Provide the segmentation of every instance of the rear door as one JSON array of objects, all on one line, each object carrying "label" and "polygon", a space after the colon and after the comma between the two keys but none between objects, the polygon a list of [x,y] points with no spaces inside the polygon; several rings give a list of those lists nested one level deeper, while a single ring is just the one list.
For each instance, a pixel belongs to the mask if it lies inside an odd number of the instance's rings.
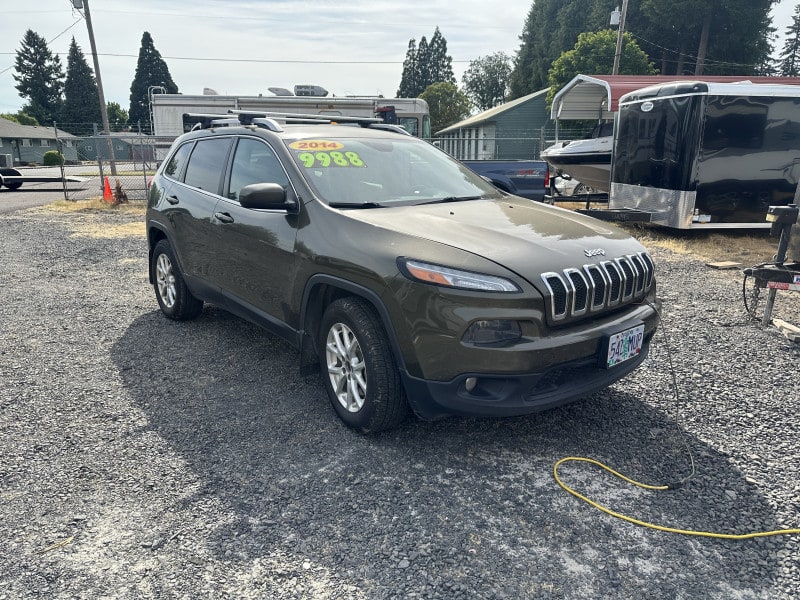
[{"label": "rear door", "polygon": [[232,142],[232,137],[202,139],[198,140],[191,149],[182,179],[166,190],[167,201],[171,206],[168,212],[173,228],[178,253],[184,273],[190,277],[199,277],[215,284],[219,274],[213,271],[219,242],[214,237],[217,231],[212,225],[214,207],[219,199],[225,168]]}]

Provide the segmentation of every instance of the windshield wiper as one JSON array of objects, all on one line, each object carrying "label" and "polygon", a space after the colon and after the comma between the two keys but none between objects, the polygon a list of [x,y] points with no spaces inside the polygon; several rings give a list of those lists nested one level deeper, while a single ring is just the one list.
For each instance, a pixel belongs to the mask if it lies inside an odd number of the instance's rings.
[{"label": "windshield wiper", "polygon": [[428,201],[423,202],[418,204],[419,205],[456,202],[467,201],[482,199],[483,197],[481,194],[476,196],[453,196],[435,199]]},{"label": "windshield wiper", "polygon": [[329,202],[328,205],[334,208],[357,208],[361,209],[376,208],[384,208],[387,206],[384,204],[372,201],[358,203],[336,202]]}]

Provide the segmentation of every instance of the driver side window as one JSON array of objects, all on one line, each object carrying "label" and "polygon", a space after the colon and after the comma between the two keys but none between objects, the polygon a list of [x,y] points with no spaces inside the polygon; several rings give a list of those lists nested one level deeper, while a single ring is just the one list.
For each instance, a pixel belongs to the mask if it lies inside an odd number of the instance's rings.
[{"label": "driver side window", "polygon": [[225,194],[227,198],[238,201],[239,193],[242,188],[253,183],[277,183],[286,189],[289,183],[288,178],[273,150],[263,142],[253,139],[244,138],[239,140],[235,152],[231,172],[229,188]]}]

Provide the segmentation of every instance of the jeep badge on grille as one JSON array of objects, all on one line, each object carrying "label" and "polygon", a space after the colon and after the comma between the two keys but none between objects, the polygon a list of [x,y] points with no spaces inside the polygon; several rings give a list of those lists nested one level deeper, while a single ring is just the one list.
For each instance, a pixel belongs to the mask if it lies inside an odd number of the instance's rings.
[{"label": "jeep badge on grille", "polygon": [[584,253],[586,257],[605,256],[605,250],[601,248],[596,248],[594,249],[586,249],[585,248]]}]

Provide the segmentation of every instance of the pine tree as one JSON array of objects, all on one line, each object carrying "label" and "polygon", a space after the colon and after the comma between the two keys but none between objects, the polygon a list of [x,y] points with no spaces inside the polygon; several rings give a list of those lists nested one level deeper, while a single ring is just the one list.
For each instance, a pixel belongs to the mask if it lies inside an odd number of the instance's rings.
[{"label": "pine tree", "polygon": [[91,123],[102,123],[96,82],[92,71],[88,64],[84,55],[73,37],[70,46],[67,61],[67,71],[64,89],[64,102],[61,116],[62,128],[67,131],[76,135],[84,135],[92,131]]},{"label": "pine tree", "polygon": [[45,39],[29,29],[22,40],[22,47],[16,52],[15,69],[17,74],[13,74],[20,97],[28,99],[28,103],[23,107],[23,111],[36,119],[40,124],[49,125],[60,118],[64,74],[59,57],[51,52]]},{"label": "pine tree", "polygon": [[447,53],[447,43],[437,26],[428,48],[428,58],[429,78],[428,85],[439,82],[456,83],[452,67],[452,59]]},{"label": "pine tree", "polygon": [[133,126],[140,122],[144,129],[151,130],[148,92],[150,87],[155,86],[163,87],[170,94],[178,93],[178,88],[172,78],[165,62],[154,46],[153,40],[149,32],[144,32],[141,43],[135,75],[131,87],[129,117],[129,121]]},{"label": "pine tree", "polygon": [[780,75],[796,77],[800,75],[800,3],[795,8],[792,24],[786,29],[785,34],[786,37],[780,59]]},{"label": "pine tree", "polygon": [[417,46],[414,39],[410,40],[401,78],[400,86],[397,93],[397,97],[418,97],[430,85],[437,82],[455,83],[452,67],[452,59],[447,53],[447,43],[437,26],[434,35],[429,43],[424,35]]},{"label": "pine tree", "polygon": [[412,98],[417,96],[418,84],[418,64],[416,40],[412,38],[409,42],[406,57],[403,63],[403,70],[399,87],[397,93],[397,98]]}]

